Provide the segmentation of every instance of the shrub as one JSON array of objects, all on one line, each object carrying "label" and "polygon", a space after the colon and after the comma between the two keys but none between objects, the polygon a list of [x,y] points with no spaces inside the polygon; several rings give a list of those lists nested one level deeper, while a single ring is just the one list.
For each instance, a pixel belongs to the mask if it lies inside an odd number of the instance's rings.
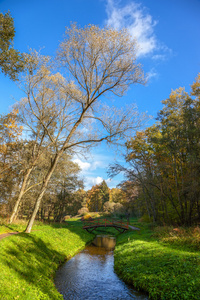
[{"label": "shrub", "polygon": [[185,228],[181,227],[174,228],[170,226],[165,226],[161,227],[155,227],[153,236],[160,239],[161,241],[166,242],[167,242],[174,245],[187,247],[196,250],[200,251],[200,229],[198,226],[196,227]]},{"label": "shrub", "polygon": [[105,212],[113,213],[114,211],[115,203],[114,202],[110,202],[108,201],[104,203],[103,210]]},{"label": "shrub", "polygon": [[78,215],[81,215],[82,216],[88,213],[89,211],[87,207],[82,207],[82,208],[78,210]]},{"label": "shrub", "polygon": [[87,220],[93,220],[92,216],[89,214],[84,215],[81,219],[81,221],[87,221],[85,220],[89,221]]},{"label": "shrub", "polygon": [[146,214],[144,214],[139,220],[139,222],[150,223],[152,223],[153,219],[151,218]]},{"label": "shrub", "polygon": [[66,215],[64,218],[65,221],[71,218],[71,215]]}]

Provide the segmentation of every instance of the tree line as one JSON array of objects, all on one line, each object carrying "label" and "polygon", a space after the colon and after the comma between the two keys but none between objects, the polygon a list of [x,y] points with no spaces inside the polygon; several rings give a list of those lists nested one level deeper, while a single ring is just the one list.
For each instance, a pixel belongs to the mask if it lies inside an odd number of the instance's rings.
[{"label": "tree line", "polygon": [[163,224],[176,224],[186,226],[199,223],[200,219],[200,73],[191,87],[191,92],[187,93],[184,88],[179,88],[171,92],[170,97],[163,101],[163,107],[158,113],[157,122],[151,126],[142,131],[138,131],[137,134],[126,143],[127,152],[125,156],[128,167],[125,167],[117,163],[111,166],[109,171],[113,176],[119,172],[124,172],[126,179],[126,184],[133,187],[137,190],[137,195],[133,198],[135,208],[140,215],[146,214],[151,221]]}]

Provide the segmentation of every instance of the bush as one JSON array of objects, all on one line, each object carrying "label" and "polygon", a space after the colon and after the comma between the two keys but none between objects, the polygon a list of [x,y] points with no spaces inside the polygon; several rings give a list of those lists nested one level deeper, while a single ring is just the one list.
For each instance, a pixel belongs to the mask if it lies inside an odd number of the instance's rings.
[{"label": "bush", "polygon": [[88,213],[89,212],[88,208],[84,207],[82,207],[82,208],[78,210],[78,215],[82,216]]},{"label": "bush", "polygon": [[124,206],[120,203],[111,202],[107,201],[107,203],[106,201],[103,208],[104,212],[113,214],[119,216],[120,216],[124,215],[125,211],[125,210]]},{"label": "bush", "polygon": [[166,242],[180,247],[182,246],[190,248],[199,251],[200,249],[200,229],[197,225],[197,227],[191,227],[187,228],[179,227],[175,228],[171,226],[159,226],[154,229],[154,234],[152,235],[156,238],[159,238],[162,242]]},{"label": "bush", "polygon": [[101,217],[101,214],[98,212],[90,212],[91,217],[93,218],[97,218]]},{"label": "bush", "polygon": [[103,211],[109,213],[113,213],[114,211],[115,203],[113,202],[108,201],[106,202],[105,202],[103,207]]},{"label": "bush", "polygon": [[81,219],[81,221],[87,221],[85,220],[89,221],[87,220],[93,220],[92,216],[89,214],[84,215]]},{"label": "bush", "polygon": [[144,214],[139,220],[139,222],[150,223],[152,223],[153,219],[154,218],[150,218],[147,214]]},{"label": "bush", "polygon": [[71,218],[71,215],[66,215],[64,218],[65,221]]},{"label": "bush", "polygon": [[125,210],[124,211],[124,206],[120,203],[115,203],[114,210],[115,213],[119,215],[122,215],[123,214]]}]

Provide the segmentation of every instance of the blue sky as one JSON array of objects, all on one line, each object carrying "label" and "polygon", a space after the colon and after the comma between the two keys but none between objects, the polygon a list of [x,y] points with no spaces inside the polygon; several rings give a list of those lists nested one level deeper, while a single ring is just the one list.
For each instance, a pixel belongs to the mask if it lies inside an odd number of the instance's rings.
[{"label": "blue sky", "polygon": [[[132,36],[136,37],[140,48],[137,53],[138,59],[149,78],[147,86],[132,86],[124,97],[116,100],[118,106],[127,104],[136,103],[140,112],[146,112],[154,117],[162,106],[161,101],[169,96],[171,90],[183,86],[190,92],[190,86],[194,81],[200,69],[200,0],[156,0],[152,1],[144,0],[139,1],[123,0],[54,0],[36,0],[32,1],[22,0],[0,0],[0,11],[4,13],[9,10],[14,19],[16,34],[14,45],[16,49],[25,52],[30,48],[41,49],[42,54],[54,55],[59,43],[62,39],[65,31],[65,27],[70,25],[70,22],[76,22],[81,26],[92,24],[102,26],[108,25],[118,29],[125,27],[129,30]],[[114,159],[121,160],[120,154],[102,145],[92,150],[92,155],[86,159],[82,157],[74,158],[82,168],[82,175],[85,179],[87,189],[103,179],[107,180],[110,187],[114,187],[123,177],[119,176],[110,181],[106,173],[108,164],[112,163]],[[0,74],[0,113],[7,113],[14,102],[20,99],[22,95],[17,86],[2,74]]]}]

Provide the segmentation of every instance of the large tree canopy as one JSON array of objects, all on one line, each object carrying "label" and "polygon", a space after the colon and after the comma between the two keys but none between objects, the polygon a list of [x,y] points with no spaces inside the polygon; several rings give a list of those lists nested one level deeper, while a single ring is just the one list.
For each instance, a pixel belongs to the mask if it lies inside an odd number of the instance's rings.
[{"label": "large tree canopy", "polygon": [[136,61],[136,54],[137,44],[135,40],[131,39],[130,35],[125,29],[120,31],[109,28],[104,28],[102,29],[94,25],[90,25],[84,28],[79,28],[76,24],[72,24],[71,28],[67,28],[64,41],[60,44],[60,48],[58,52],[58,58],[62,66],[66,69],[67,73],[75,83],[80,91],[82,92],[82,96],[79,101],[87,103],[91,100],[91,104],[101,95],[110,91],[116,95],[122,96],[129,86],[134,83],[144,83],[144,76],[142,68]]},{"label": "large tree canopy", "polygon": [[[136,62],[135,55],[136,42],[132,40],[126,31],[117,31],[112,29],[100,28],[94,25],[90,25],[84,28],[79,28],[74,24],[66,30],[66,35],[64,41],[60,44],[55,69],[61,68],[61,72],[66,71],[64,81],[61,75],[51,77],[52,80],[56,79],[56,90],[60,97],[59,101],[53,97],[50,103],[43,92],[43,82],[46,77],[46,72],[44,67],[39,63],[35,69],[34,62],[38,60],[38,56],[34,54],[34,59],[28,58],[29,63],[33,68],[28,67],[26,70],[27,74],[20,83],[25,85],[25,90],[26,96],[23,102],[26,111],[29,115],[29,119],[37,119],[36,125],[41,127],[47,138],[52,144],[55,154],[50,163],[49,170],[46,175],[37,198],[33,214],[27,228],[26,232],[30,232],[36,215],[47,187],[49,181],[64,151],[65,152],[78,152],[82,147],[91,146],[106,140],[108,143],[115,142],[136,130],[141,122],[141,116],[135,107],[131,107],[119,109],[115,107],[111,107],[102,103],[102,97],[112,93],[117,96],[122,96],[131,84],[140,83],[144,83],[144,76],[141,66]],[[47,124],[55,125],[55,130],[48,130]],[[61,113],[57,114],[59,103],[63,104]],[[36,80],[37,85],[31,84]],[[31,131],[34,129],[30,127]]]}]

